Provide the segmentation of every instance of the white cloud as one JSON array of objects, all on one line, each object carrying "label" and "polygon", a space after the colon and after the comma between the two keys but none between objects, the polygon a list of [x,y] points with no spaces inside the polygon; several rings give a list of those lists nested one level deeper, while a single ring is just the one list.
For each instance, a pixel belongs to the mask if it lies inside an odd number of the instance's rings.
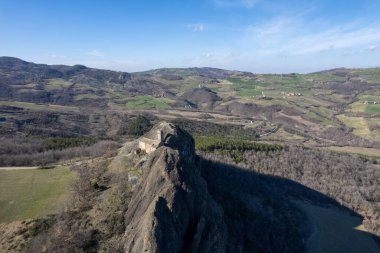
[{"label": "white cloud", "polygon": [[[298,17],[282,17],[257,25],[249,26],[246,31],[249,40],[244,43],[251,43],[257,53],[265,55],[276,55],[284,53],[286,54],[299,55],[326,52],[343,49],[351,49],[359,47],[362,48],[369,44],[378,42],[380,39],[380,23],[368,25],[361,25],[355,22],[332,27],[319,27],[317,22],[310,22],[306,25],[306,21]],[[379,45],[372,45],[367,50],[376,50]]]},{"label": "white cloud", "polygon": [[376,41],[380,40],[380,26],[376,27],[368,27],[352,29],[347,29],[347,27],[336,27],[323,32],[312,35],[301,37],[299,41],[292,43],[294,49],[299,48],[295,53],[310,53],[329,50],[330,48],[337,49],[347,49],[351,48],[360,47],[366,44]]},{"label": "white cloud", "polygon": [[367,50],[372,51],[378,50],[380,47],[377,43],[376,45],[372,45],[367,48]]},{"label": "white cloud", "polygon": [[187,27],[195,32],[203,32],[204,30],[204,25],[200,23],[198,24],[189,24]]},{"label": "white cloud", "polygon": [[296,24],[294,20],[290,18],[279,17],[266,23],[263,23],[258,25],[254,25],[248,26],[247,31],[259,39],[269,37],[278,37],[286,33],[291,33],[291,30],[295,29]]},{"label": "white cloud", "polygon": [[253,8],[260,0],[212,0],[213,4],[218,7],[226,8],[241,7],[248,8]]},{"label": "white cloud", "polygon": [[101,51],[97,50],[94,50],[86,52],[87,55],[89,55],[97,57],[104,57],[105,55],[105,53]]}]

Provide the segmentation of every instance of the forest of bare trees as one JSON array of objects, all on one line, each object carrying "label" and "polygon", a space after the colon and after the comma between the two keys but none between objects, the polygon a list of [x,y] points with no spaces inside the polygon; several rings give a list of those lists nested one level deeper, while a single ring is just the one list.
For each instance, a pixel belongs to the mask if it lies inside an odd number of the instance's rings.
[{"label": "forest of bare trees", "polygon": [[[361,214],[364,219],[364,225],[370,230],[380,235],[380,212],[379,208],[380,198],[380,193],[379,189],[380,181],[380,170],[373,165],[371,160],[367,160],[358,156],[350,155],[336,154],[329,151],[317,150],[300,147],[289,147],[286,149],[279,150],[272,152],[260,152],[249,150],[242,153],[243,158],[237,165],[245,170],[252,171],[263,174],[276,176],[292,180],[331,197],[343,205]],[[210,152],[203,152],[199,153],[206,159],[229,164],[236,164],[234,158],[219,151]]]},{"label": "forest of bare trees", "polygon": [[[120,147],[119,143],[112,141],[100,141],[89,146],[70,147],[63,149],[49,149],[45,150],[40,144],[40,140],[34,143],[29,141],[25,142],[25,146],[20,143],[14,143],[17,145],[5,145],[9,142],[5,141],[0,153],[0,166],[44,166],[61,161],[67,161],[71,159],[79,159],[97,157],[104,155],[112,155]],[[12,143],[12,140],[8,141]]]}]

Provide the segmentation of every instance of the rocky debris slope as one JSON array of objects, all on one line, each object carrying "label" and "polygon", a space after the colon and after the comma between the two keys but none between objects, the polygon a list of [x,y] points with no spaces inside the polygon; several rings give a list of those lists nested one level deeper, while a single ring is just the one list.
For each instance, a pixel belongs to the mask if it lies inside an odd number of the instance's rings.
[{"label": "rocky debris slope", "polygon": [[151,131],[152,135],[161,129],[163,136],[163,141],[161,146],[151,154],[143,166],[144,173],[142,182],[135,189],[126,214],[125,252],[160,252],[164,253],[177,252],[225,252],[225,244],[227,233],[223,218],[223,211],[213,199],[208,192],[206,183],[200,174],[195,158],[194,141],[189,134],[169,123],[162,123]]}]

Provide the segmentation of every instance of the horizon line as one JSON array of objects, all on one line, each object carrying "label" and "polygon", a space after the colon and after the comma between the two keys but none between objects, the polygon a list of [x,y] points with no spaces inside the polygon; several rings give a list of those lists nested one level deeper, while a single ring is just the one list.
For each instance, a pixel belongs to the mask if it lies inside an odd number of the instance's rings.
[{"label": "horizon line", "polygon": [[94,67],[78,63],[76,64],[54,64],[42,63],[33,61],[25,60],[21,58],[13,56],[8,56],[4,55],[0,57],[1,58],[11,58],[23,61],[29,63],[40,65],[55,66],[66,66],[71,67],[80,65],[89,68],[93,69],[110,71],[127,73],[132,74],[148,72],[157,70],[170,69],[192,69],[196,68],[201,69],[207,69],[205,68],[214,69],[227,71],[238,72],[242,72],[249,73],[257,75],[277,75],[298,74],[302,75],[313,74],[318,74],[318,73],[331,71],[343,69],[350,70],[373,69],[380,68],[380,66],[372,67],[335,67],[318,70],[310,72],[265,72],[267,73],[235,69],[230,69],[218,67],[204,66],[199,66],[177,67],[162,67],[154,68],[138,71],[126,71],[108,68],[104,68]]}]

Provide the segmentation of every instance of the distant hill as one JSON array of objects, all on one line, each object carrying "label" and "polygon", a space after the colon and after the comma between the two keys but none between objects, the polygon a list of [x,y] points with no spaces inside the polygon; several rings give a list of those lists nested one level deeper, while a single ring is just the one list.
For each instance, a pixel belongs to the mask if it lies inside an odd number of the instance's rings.
[{"label": "distant hill", "polygon": [[214,68],[165,68],[133,73],[121,72],[90,68],[80,65],[69,66],[37,64],[10,57],[0,57],[0,99],[4,105],[14,106],[16,102],[51,105],[69,106],[86,110],[146,110],[150,111],[161,110],[188,111],[193,113],[212,112],[219,114],[245,118],[248,122],[258,120],[268,121],[285,130],[278,138],[296,139],[324,146],[338,143],[345,146],[374,147],[380,148],[380,68],[360,69],[351,69],[341,68],[307,74],[254,74],[249,72],[225,70]]},{"label": "distant hill", "polygon": [[254,74],[249,72],[237,71],[227,70],[215,68],[205,67],[201,68],[165,68],[150,70],[142,72],[138,72],[142,74],[159,75],[166,75],[170,74],[175,75],[197,75],[212,78],[225,78],[229,77],[233,75],[238,76],[238,75],[243,76],[254,76]]},{"label": "distant hill", "polygon": [[122,84],[126,83],[131,78],[130,74],[123,72],[119,72],[107,70],[94,69],[81,65],[68,66],[64,65],[51,65],[30,63],[14,57],[0,57],[0,69],[2,83],[9,82],[12,84],[19,85],[26,84],[32,82],[41,82],[46,79],[60,78],[66,80],[74,80],[78,82],[88,83],[93,85],[95,84],[107,82]]}]

